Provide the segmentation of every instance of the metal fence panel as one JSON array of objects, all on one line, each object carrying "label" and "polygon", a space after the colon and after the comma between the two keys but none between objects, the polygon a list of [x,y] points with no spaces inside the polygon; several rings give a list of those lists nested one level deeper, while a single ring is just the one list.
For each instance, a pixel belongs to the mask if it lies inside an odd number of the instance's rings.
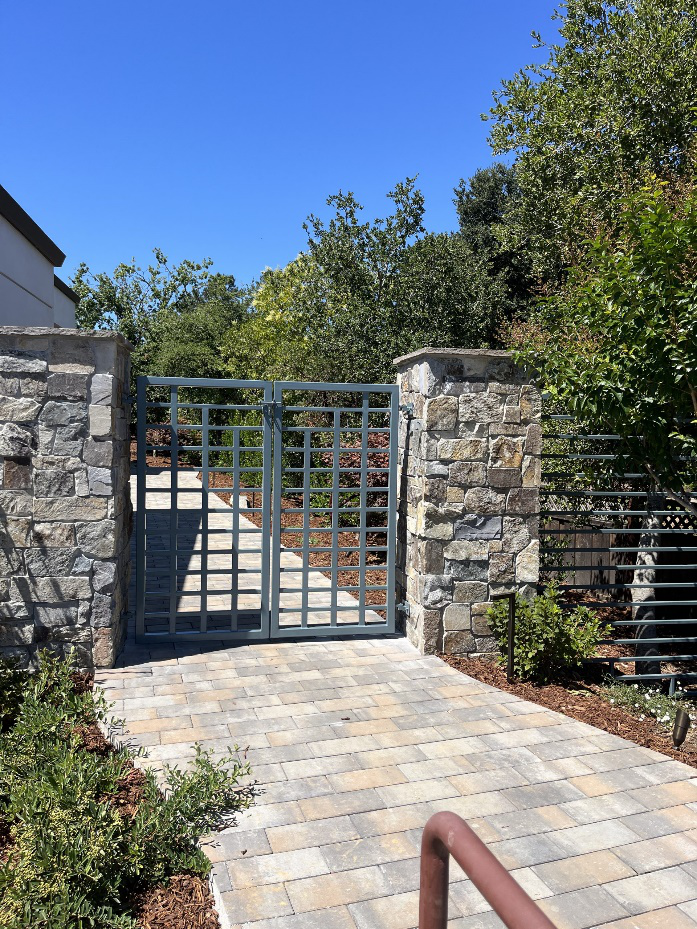
[{"label": "metal fence panel", "polygon": [[541,503],[541,565],[543,582],[556,582],[568,606],[584,605],[599,613],[612,631],[602,644],[601,653],[589,662],[607,665],[614,676],[630,681],[669,681],[672,690],[678,681],[697,681],[697,519],[657,491],[647,475],[624,465],[619,435],[580,434],[569,415],[549,415],[544,418]]}]

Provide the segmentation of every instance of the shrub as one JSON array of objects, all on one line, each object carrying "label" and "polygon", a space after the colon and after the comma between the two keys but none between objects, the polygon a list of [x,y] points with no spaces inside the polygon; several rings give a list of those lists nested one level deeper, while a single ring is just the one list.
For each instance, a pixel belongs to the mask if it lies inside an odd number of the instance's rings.
[{"label": "shrub", "polygon": [[[564,609],[560,603],[558,591],[553,584],[530,601],[516,595],[516,614],[514,656],[514,670],[518,677],[540,684],[548,683],[570,668],[579,666],[584,659],[592,656],[600,640],[607,635],[607,628],[592,611],[585,607]],[[504,600],[496,603],[488,612],[489,623],[505,658],[507,654],[508,603]]]},{"label": "shrub", "polygon": [[144,772],[142,794],[135,813],[120,808],[113,800],[132,769],[133,750],[126,747],[104,752],[86,750],[84,730],[108,719],[108,708],[101,693],[75,691],[70,663],[45,654],[41,655],[39,672],[25,680],[24,695],[13,723],[0,737],[0,819],[10,826],[10,846],[0,868],[0,925],[9,929],[125,929],[135,926],[128,903],[139,890],[165,882],[173,875],[185,871],[205,876],[211,865],[197,844],[198,837],[225,822],[231,813],[251,803],[251,791],[237,784],[250,770],[235,757],[214,761],[200,749],[190,770],[166,769],[163,796],[151,771]]}]

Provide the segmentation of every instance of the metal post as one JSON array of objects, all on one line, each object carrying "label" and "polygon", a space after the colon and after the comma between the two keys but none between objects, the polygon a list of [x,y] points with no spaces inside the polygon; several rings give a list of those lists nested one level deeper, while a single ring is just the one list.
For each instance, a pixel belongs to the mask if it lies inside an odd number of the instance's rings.
[{"label": "metal post", "polygon": [[477,889],[487,901],[508,929],[555,929],[554,925],[519,885],[466,823],[453,812],[440,812],[431,817],[426,825],[422,836],[419,911],[419,929],[447,929],[448,915],[448,884],[449,858],[451,854]]},{"label": "metal post", "polygon": [[508,597],[509,612],[508,613],[508,629],[507,652],[507,681],[511,683],[515,680],[514,663],[515,633],[515,625],[516,613],[515,609],[516,597],[516,593],[510,593]]}]

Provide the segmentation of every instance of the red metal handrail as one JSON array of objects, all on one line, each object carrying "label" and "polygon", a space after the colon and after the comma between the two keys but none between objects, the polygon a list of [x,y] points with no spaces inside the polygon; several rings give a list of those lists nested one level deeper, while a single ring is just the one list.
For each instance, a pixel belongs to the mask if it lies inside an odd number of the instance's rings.
[{"label": "red metal handrail", "polygon": [[440,812],[431,817],[424,828],[421,850],[419,929],[446,929],[448,918],[449,855],[454,858],[478,890],[509,929],[557,929],[554,925],[532,900],[467,824],[456,813]]}]

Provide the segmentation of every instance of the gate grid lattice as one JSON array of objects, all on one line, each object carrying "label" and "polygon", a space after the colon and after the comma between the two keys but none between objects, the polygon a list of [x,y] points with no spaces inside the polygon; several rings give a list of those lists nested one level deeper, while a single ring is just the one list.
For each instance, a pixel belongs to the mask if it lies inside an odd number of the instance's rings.
[{"label": "gate grid lattice", "polygon": [[393,633],[395,626],[396,469],[397,465],[398,386],[139,377],[137,391],[136,628],[137,640],[249,640],[288,637]]}]

